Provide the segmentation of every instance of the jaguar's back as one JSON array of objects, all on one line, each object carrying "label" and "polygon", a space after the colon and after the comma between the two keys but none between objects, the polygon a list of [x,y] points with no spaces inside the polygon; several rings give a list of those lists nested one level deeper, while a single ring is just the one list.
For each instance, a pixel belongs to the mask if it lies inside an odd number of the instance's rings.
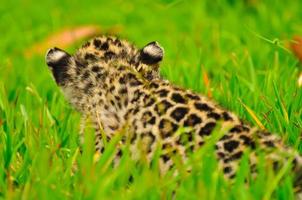
[{"label": "jaguar's back", "polygon": [[88,42],[73,56],[57,48],[51,49],[46,56],[47,63],[51,69],[58,85],[62,88],[64,93],[71,103],[85,116],[90,116],[94,123],[96,131],[96,150],[103,153],[104,147],[101,131],[105,132],[107,141],[119,130],[127,130],[126,138],[130,141],[133,159],[140,159],[140,152],[146,152],[150,161],[158,145],[162,147],[160,163],[161,170],[164,172],[174,165],[171,157],[175,154],[180,155],[184,162],[190,153],[200,148],[215,129],[224,134],[215,145],[216,155],[222,169],[226,176],[231,178],[235,176],[239,161],[243,154],[247,149],[251,150],[249,159],[252,172],[256,174],[255,167],[258,159],[257,148],[266,153],[265,159],[277,168],[292,159],[296,173],[301,169],[301,157],[292,149],[286,147],[276,135],[251,127],[243,122],[234,114],[222,108],[208,98],[185,89],[179,88],[160,78],[158,68],[163,56],[163,49],[155,42],[151,42],[142,49],[139,49],[127,42],[113,37],[99,37]]}]

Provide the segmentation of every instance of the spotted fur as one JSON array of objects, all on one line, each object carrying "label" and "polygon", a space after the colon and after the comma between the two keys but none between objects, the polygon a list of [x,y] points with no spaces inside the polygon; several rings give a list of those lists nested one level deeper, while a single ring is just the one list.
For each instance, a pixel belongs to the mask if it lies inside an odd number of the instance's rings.
[{"label": "spotted fur", "polygon": [[[152,42],[140,49],[126,41],[113,37],[102,36],[86,42],[73,56],[57,48],[50,49],[46,57],[47,63],[51,70],[56,81],[71,104],[85,116],[90,116],[96,129],[96,139],[95,143],[96,151],[102,153],[104,149],[104,140],[110,140],[118,130],[127,130],[125,136],[131,145],[131,152],[133,159],[140,159],[140,152],[146,152],[149,162],[160,143],[162,149],[160,159],[160,166],[163,173],[175,165],[171,158],[173,154],[180,155],[183,161],[187,160],[189,153],[200,148],[212,134],[214,129],[218,127],[224,134],[217,142],[215,146],[216,157],[225,176],[231,178],[235,176],[239,161],[245,151],[249,149],[252,153],[249,158],[252,172],[255,172],[255,168],[258,158],[257,148],[265,153],[265,159],[277,165],[283,164],[292,157],[294,161],[294,171],[301,171],[301,157],[293,149],[286,147],[276,135],[260,130],[242,122],[236,115],[222,108],[213,101],[202,95],[177,87],[160,77],[159,72],[159,64],[163,57],[163,50],[157,42]],[[183,131],[179,132],[181,127],[189,127]],[[102,138],[101,131],[104,131],[106,138]]]}]

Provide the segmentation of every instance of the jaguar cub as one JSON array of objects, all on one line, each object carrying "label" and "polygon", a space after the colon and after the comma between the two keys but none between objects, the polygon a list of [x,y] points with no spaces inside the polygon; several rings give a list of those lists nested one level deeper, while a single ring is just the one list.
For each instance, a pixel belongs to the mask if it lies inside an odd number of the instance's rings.
[{"label": "jaguar cub", "polygon": [[[86,43],[73,55],[55,47],[47,51],[46,62],[50,69],[56,82],[62,89],[64,94],[74,107],[85,116],[91,116],[95,129],[95,149],[102,154],[104,150],[104,140],[110,140],[115,133],[127,127],[126,139],[130,141],[130,148],[133,159],[140,159],[140,152],[146,152],[148,161],[152,158],[159,143],[162,149],[159,163],[161,171],[165,172],[174,165],[170,155],[177,154],[186,162],[189,153],[196,150],[202,146],[208,137],[211,137],[213,131],[218,126],[220,131],[224,131],[224,135],[218,140],[215,146],[215,150],[219,165],[227,178],[234,178],[241,157],[246,150],[250,149],[249,160],[252,172],[256,173],[255,168],[259,156],[257,152],[265,152],[265,159],[278,167],[293,159],[293,171],[298,175],[301,171],[302,160],[299,154],[292,149],[285,146],[277,136],[250,126],[244,123],[234,114],[222,108],[206,97],[178,87],[161,78],[159,74],[159,64],[163,57],[163,50],[157,42],[152,42],[140,49],[126,41],[114,37],[101,36],[92,39]],[[182,131],[177,131],[183,127],[188,127]],[[107,138],[102,138],[102,130]]]}]

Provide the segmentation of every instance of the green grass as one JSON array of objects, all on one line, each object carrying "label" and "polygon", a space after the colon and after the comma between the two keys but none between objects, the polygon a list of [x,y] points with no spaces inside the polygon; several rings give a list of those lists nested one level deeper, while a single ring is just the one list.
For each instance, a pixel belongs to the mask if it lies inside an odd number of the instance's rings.
[{"label": "green grass", "polygon": [[[82,156],[78,151],[79,114],[68,105],[60,91],[53,81],[41,54],[27,59],[23,54],[28,48],[52,33],[66,27],[89,24],[99,25],[105,30],[115,26],[120,26],[119,35],[132,41],[141,46],[156,39],[165,49],[165,57],[161,69],[162,76],[174,83],[201,93],[211,91],[215,100],[251,123],[257,125],[244,105],[251,109],[267,129],[282,136],[285,142],[301,151],[300,136],[302,128],[302,91],[296,85],[299,68],[298,60],[286,48],[285,43],[296,34],[302,34],[302,5],[299,0],[285,1],[269,0],[265,1],[255,0],[238,1],[232,0],[191,1],[183,0],[124,1],[120,0],[102,1],[60,1],[46,0],[42,2],[32,0],[21,1],[1,1],[0,10],[0,191],[0,199],[163,199],[175,197],[181,199],[294,199],[291,177],[281,172],[275,175],[260,164],[258,178],[254,180],[250,178],[246,158],[242,160],[239,173],[234,184],[227,183],[218,171],[211,144],[215,141],[215,137],[190,159],[192,167],[192,174],[185,174],[183,164],[178,164],[179,176],[173,176],[173,171],[164,176],[159,176],[155,157],[154,164],[149,168],[144,162],[135,163],[129,159],[126,146],[120,166],[113,168],[110,164],[118,136],[110,144],[98,163],[94,164],[92,160],[93,145],[88,133]],[[205,86],[202,77],[205,72],[210,76],[210,87]],[[71,176],[74,161],[78,163],[78,170]],[[249,188],[244,182],[245,177],[250,181]],[[73,53],[76,44],[68,49]],[[128,181],[131,174],[134,181]]]}]

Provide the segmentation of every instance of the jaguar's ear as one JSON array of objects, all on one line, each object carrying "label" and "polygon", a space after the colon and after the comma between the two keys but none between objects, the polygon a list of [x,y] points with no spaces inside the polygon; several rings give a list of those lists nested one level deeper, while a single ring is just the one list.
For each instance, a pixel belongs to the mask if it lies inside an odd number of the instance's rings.
[{"label": "jaguar's ear", "polygon": [[49,49],[46,54],[45,59],[48,66],[54,68],[59,66],[66,65],[71,56],[71,55],[66,52],[63,50],[56,47]]},{"label": "jaguar's ear", "polygon": [[164,53],[164,49],[157,43],[159,42],[154,41],[149,43],[140,50],[140,53],[139,58],[140,62],[145,64],[154,65],[158,64],[163,58]]},{"label": "jaguar's ear", "polygon": [[51,70],[55,79],[58,84],[63,84],[65,79],[66,79],[66,73],[69,65],[72,59],[72,56],[63,50],[56,47],[55,47],[53,48],[52,48],[47,51],[45,59],[47,64]]}]

